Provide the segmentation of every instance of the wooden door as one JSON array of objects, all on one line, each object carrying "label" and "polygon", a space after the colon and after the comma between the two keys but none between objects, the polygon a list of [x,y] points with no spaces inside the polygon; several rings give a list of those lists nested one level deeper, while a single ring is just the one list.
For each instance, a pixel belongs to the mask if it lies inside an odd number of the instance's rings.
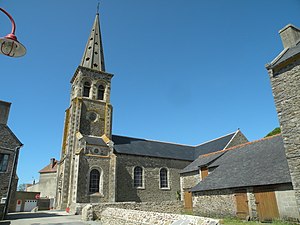
[{"label": "wooden door", "polygon": [[184,193],[184,208],[188,210],[192,210],[192,192],[186,191]]},{"label": "wooden door", "polygon": [[243,191],[235,194],[236,204],[237,211],[236,212],[236,216],[241,219],[246,219],[249,215],[249,213],[248,200],[246,191]]},{"label": "wooden door", "polygon": [[277,205],[276,198],[274,191],[266,190],[258,190],[256,191],[255,192],[255,196],[258,215],[260,221],[270,221],[274,219],[279,218],[279,214]]}]

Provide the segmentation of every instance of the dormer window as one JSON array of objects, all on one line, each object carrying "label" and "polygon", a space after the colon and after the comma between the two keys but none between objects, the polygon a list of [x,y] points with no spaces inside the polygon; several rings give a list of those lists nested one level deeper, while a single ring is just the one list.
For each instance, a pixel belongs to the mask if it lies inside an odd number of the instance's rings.
[{"label": "dormer window", "polygon": [[103,85],[99,85],[97,93],[97,100],[103,100],[104,99],[104,95],[105,89]]},{"label": "dormer window", "polygon": [[83,97],[89,97],[90,91],[91,86],[89,82],[85,82],[84,84],[83,91]]}]

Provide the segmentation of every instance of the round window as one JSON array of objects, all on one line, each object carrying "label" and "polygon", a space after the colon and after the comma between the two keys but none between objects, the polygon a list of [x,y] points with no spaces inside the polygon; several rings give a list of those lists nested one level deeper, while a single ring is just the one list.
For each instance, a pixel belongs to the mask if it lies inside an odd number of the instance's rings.
[{"label": "round window", "polygon": [[99,149],[95,148],[97,149],[94,149],[94,153],[98,154],[99,153]]},{"label": "round window", "polygon": [[87,117],[89,118],[87,119],[93,122],[96,121],[97,117],[97,113],[93,112],[89,112]]}]

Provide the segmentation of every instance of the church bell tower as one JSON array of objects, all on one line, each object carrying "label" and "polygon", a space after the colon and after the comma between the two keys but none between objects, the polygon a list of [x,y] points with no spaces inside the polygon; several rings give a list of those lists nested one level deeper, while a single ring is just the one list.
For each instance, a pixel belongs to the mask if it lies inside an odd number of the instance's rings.
[{"label": "church bell tower", "polygon": [[70,107],[66,110],[62,148],[60,164],[59,163],[56,203],[56,207],[62,209],[74,207],[77,203],[102,202],[114,201],[114,176],[115,160],[112,148],[112,106],[110,103],[111,80],[113,75],[105,71],[104,55],[103,50],[99,19],[99,13],[97,13],[84,52],[81,62],[71,80],[71,86]]}]

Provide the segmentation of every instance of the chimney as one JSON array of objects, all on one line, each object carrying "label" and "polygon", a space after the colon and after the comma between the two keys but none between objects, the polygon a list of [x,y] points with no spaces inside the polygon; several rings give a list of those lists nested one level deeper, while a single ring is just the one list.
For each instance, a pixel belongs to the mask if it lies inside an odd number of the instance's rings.
[{"label": "chimney", "polygon": [[50,161],[51,168],[53,168],[55,164],[55,158],[51,158]]},{"label": "chimney", "polygon": [[11,103],[3,101],[0,100],[0,124],[4,124],[6,125],[7,123],[10,109]]},{"label": "chimney", "polygon": [[279,31],[279,33],[281,37],[284,48],[288,48],[296,46],[296,45],[300,40],[300,29],[291,24],[289,24],[284,27],[284,28]]}]

